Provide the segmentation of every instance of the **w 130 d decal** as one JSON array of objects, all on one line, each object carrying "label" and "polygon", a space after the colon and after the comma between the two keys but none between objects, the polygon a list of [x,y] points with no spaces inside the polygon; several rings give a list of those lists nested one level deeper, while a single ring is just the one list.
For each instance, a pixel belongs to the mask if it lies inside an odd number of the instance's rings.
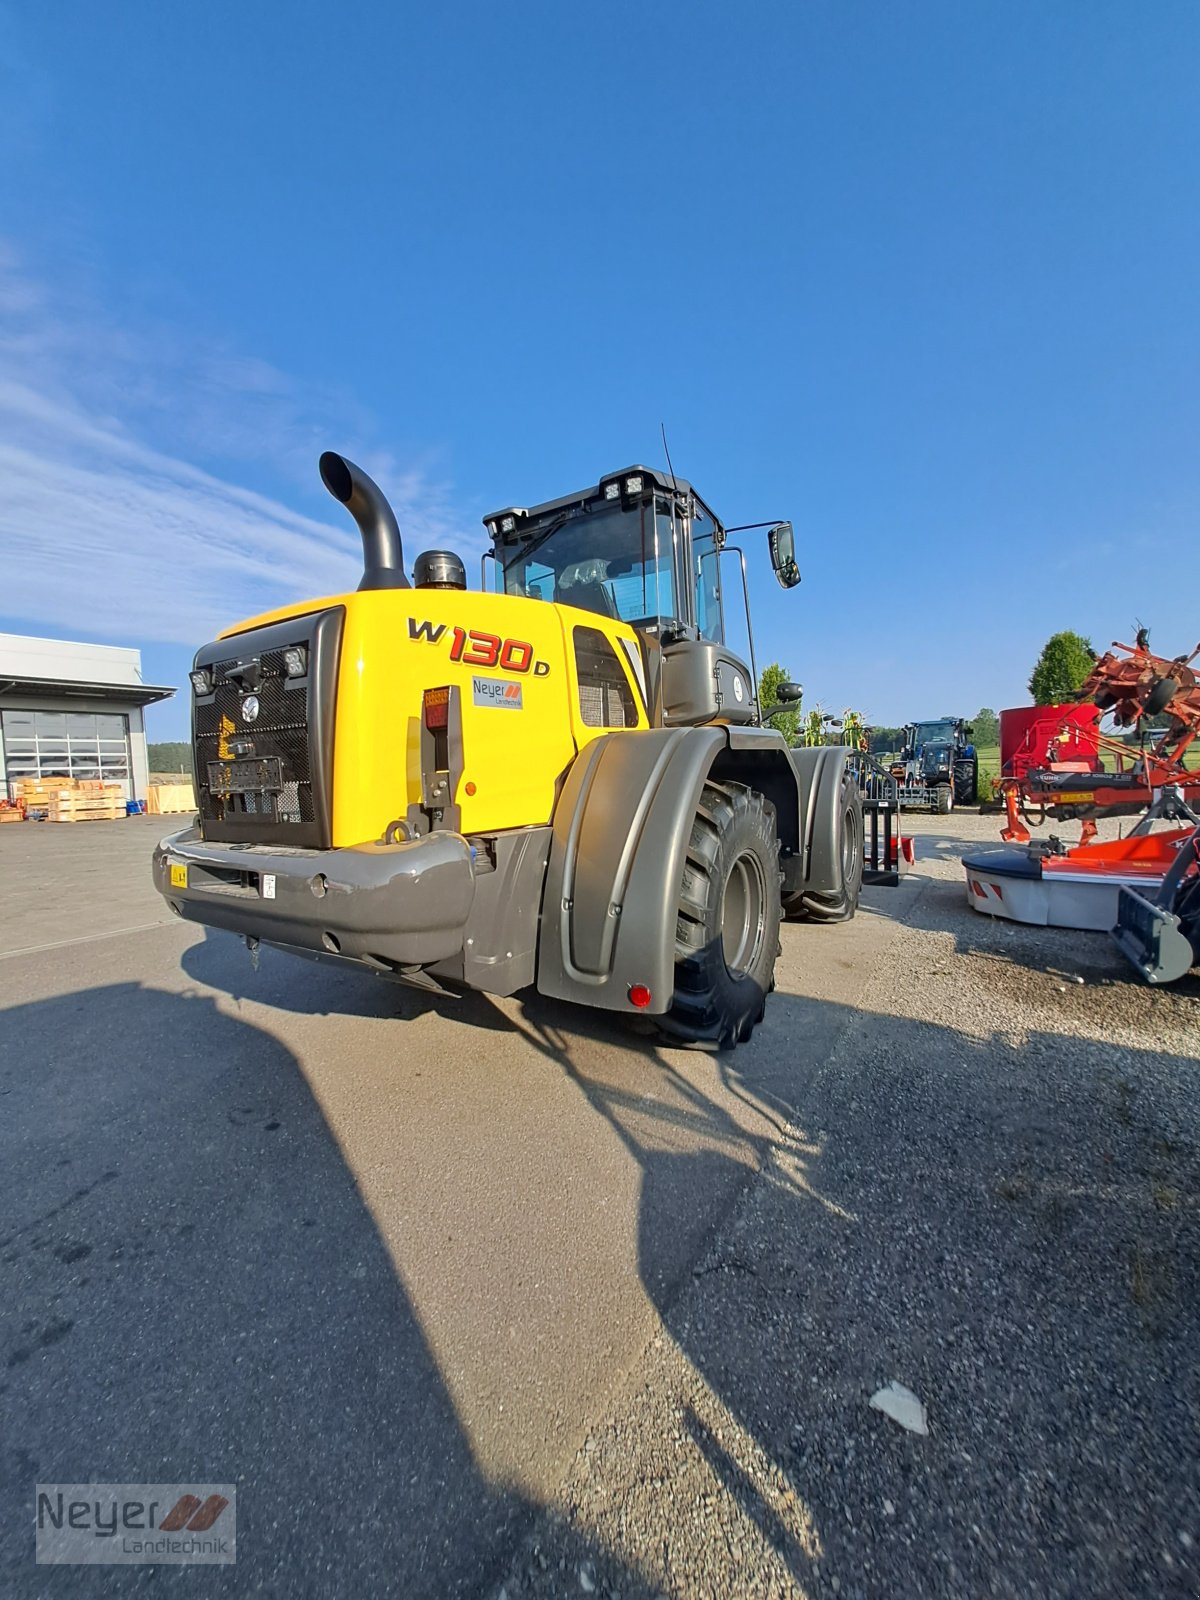
[{"label": "w 130 d decal", "polygon": [[[450,660],[470,666],[496,668],[515,673],[531,673],[536,676],[548,675],[550,668],[548,662],[534,658],[534,647],[530,642],[505,638],[477,630],[468,631],[456,626],[450,630]],[[410,618],[408,622],[410,640],[438,644],[447,631],[445,624]]]}]

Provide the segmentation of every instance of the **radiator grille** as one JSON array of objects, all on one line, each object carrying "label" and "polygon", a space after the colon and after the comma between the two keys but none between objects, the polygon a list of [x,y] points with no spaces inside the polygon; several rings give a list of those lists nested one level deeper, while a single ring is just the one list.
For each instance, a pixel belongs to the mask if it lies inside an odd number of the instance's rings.
[{"label": "radiator grille", "polygon": [[[230,669],[247,664],[246,654],[215,663],[212,668],[215,692],[210,700],[197,702],[195,709],[196,770],[200,816],[208,822],[251,824],[260,818],[265,830],[278,826],[310,824],[316,821],[310,758],[307,685],[288,681],[284,669],[282,648],[261,653],[257,682],[228,677]],[[255,757],[280,759],[283,783],[280,794],[263,791],[225,795],[211,792],[208,782],[208,763],[230,759],[239,753],[228,741],[249,740]],[[257,695],[260,714],[251,722],[243,716],[244,690]]]}]

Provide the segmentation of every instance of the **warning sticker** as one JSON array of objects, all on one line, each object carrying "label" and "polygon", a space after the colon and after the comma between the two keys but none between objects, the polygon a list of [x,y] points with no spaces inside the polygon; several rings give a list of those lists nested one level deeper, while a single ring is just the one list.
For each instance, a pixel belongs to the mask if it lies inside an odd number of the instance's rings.
[{"label": "warning sticker", "polygon": [[473,705],[523,710],[522,687],[521,683],[502,679],[472,676]]}]

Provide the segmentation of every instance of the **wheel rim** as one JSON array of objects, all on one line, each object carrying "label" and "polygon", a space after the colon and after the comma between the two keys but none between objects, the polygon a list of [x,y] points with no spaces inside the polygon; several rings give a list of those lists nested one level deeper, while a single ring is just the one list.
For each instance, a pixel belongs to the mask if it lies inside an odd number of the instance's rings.
[{"label": "wheel rim", "polygon": [[853,823],[853,810],[848,808],[843,819],[842,844],[842,878],[844,887],[851,885],[855,881],[857,849],[856,830]]},{"label": "wheel rim", "polygon": [[735,860],[727,877],[723,893],[721,919],[723,952],[728,971],[735,977],[743,976],[752,969],[762,945],[766,894],[761,864],[753,853],[745,852]]}]

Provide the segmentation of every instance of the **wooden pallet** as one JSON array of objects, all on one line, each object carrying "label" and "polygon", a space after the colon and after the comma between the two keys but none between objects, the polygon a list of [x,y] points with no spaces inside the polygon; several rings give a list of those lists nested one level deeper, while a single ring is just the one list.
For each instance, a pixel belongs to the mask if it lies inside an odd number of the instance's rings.
[{"label": "wooden pallet", "polygon": [[51,822],[74,822],[88,820],[115,820],[126,815],[124,795],[120,786],[97,783],[76,783],[71,786],[50,790],[48,813]]},{"label": "wooden pallet", "polygon": [[47,822],[117,822],[125,816],[125,805],[121,811],[115,811],[110,808],[106,811],[99,810],[89,811],[53,811],[45,817]]}]

